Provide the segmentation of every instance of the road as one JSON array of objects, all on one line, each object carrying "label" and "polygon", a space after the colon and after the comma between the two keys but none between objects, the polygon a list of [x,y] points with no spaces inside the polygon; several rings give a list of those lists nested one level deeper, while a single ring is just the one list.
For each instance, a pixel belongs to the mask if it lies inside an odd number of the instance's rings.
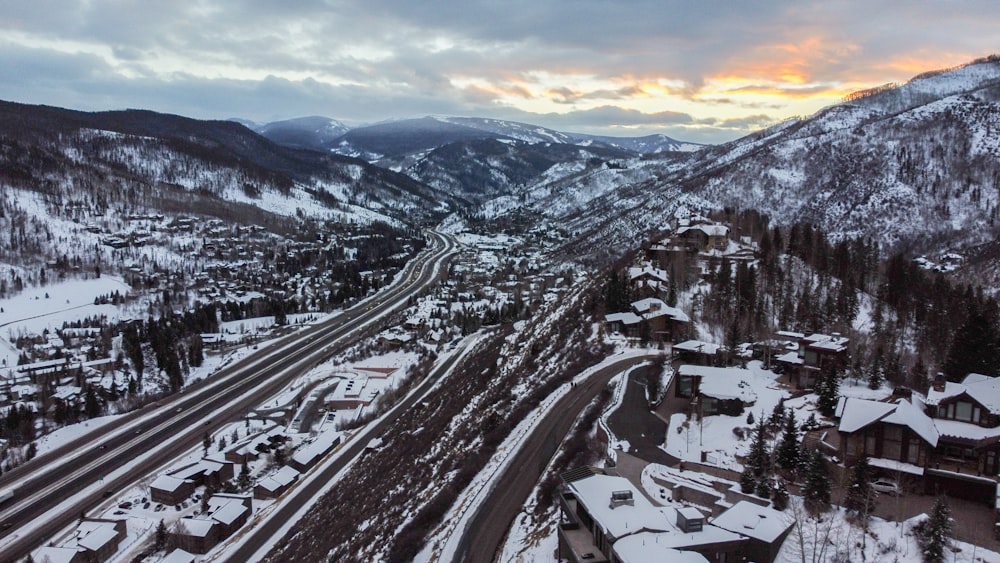
[{"label": "road", "polygon": [[265,547],[297,513],[305,506],[312,503],[320,492],[342,470],[359,456],[371,439],[382,435],[397,418],[425,396],[428,391],[446,374],[453,368],[466,351],[464,347],[456,352],[429,374],[421,384],[396,405],[376,423],[368,426],[359,434],[351,438],[350,442],[340,451],[336,460],[325,467],[318,468],[319,473],[314,476],[310,475],[303,485],[293,490],[281,500],[279,508],[269,516],[264,523],[250,529],[240,545],[230,551],[226,551],[213,560],[234,562],[259,561],[266,555]]},{"label": "road", "polygon": [[14,488],[16,497],[4,504],[0,516],[0,561],[12,561],[22,558],[102,500],[126,488],[201,442],[205,432],[212,432],[234,418],[240,418],[266,398],[276,393],[296,377],[352,344],[386,316],[407,306],[407,299],[433,283],[456,250],[454,241],[440,234],[427,231],[432,244],[406,266],[397,283],[378,295],[321,324],[297,332],[262,348],[260,352],[224,368],[210,378],[195,384],[181,392],[123,417],[111,428],[102,428],[7,473],[0,480],[0,489]]},{"label": "road", "polygon": [[671,466],[676,465],[680,460],[660,448],[668,429],[668,424],[649,411],[643,369],[631,371],[626,384],[621,406],[608,417],[608,427],[617,438],[628,442],[630,447],[627,452],[648,462]]},{"label": "road", "polygon": [[593,374],[584,381],[580,382],[550,407],[549,411],[534,427],[522,444],[511,463],[495,482],[467,526],[456,550],[456,560],[471,563],[492,563],[504,540],[514,519],[521,510],[557,449],[581,412],[606,385],[612,377],[638,364],[655,358],[656,354],[646,356],[630,357],[613,363]]}]

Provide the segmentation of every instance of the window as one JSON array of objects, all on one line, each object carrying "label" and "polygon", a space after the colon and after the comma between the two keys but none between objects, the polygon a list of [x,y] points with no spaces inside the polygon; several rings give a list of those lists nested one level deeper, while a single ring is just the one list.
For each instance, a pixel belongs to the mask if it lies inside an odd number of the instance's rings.
[{"label": "window", "polygon": [[681,377],[679,381],[678,390],[678,396],[683,397],[691,397],[693,394],[693,378],[689,377]]},{"label": "window", "polygon": [[884,425],[883,448],[882,457],[894,460],[902,460],[902,427],[894,425]]},{"label": "window", "polygon": [[912,439],[912,438],[908,441],[907,452],[907,462],[915,465],[919,465],[919,461],[920,441],[917,439]]},{"label": "window", "polygon": [[968,402],[962,402],[956,403],[955,412],[955,419],[961,421],[972,422],[972,404]]}]

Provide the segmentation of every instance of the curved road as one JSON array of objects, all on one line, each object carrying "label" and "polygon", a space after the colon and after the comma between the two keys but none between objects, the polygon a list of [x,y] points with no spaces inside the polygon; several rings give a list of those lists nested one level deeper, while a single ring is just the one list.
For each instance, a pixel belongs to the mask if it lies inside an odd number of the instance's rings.
[{"label": "curved road", "polygon": [[456,560],[471,563],[492,563],[504,540],[514,519],[521,510],[566,435],[581,412],[606,385],[611,378],[636,365],[657,358],[657,353],[643,356],[631,357],[610,364],[579,383],[550,407],[548,412],[534,427],[500,477],[492,484],[489,492],[466,527],[459,543]]},{"label": "curved road", "polygon": [[399,281],[384,292],[332,319],[278,340],[255,354],[221,370],[210,378],[195,384],[180,393],[124,416],[111,427],[95,431],[5,474],[0,480],[0,489],[12,487],[16,496],[6,503],[0,513],[0,561],[17,560],[70,524],[81,514],[109,496],[132,484],[185,451],[197,446],[206,431],[211,432],[233,418],[238,418],[299,375],[352,344],[386,315],[406,307],[408,298],[432,284],[439,276],[440,267],[455,253],[455,242],[442,235],[428,230],[433,244],[407,265]]}]

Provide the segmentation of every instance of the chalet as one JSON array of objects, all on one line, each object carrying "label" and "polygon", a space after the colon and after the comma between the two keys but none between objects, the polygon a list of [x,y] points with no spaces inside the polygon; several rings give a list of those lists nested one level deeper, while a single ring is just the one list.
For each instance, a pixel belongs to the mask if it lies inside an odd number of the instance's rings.
[{"label": "chalet", "polygon": [[611,332],[618,332],[632,338],[642,338],[644,331],[650,340],[661,342],[672,342],[685,331],[685,325],[690,322],[689,317],[680,309],[666,305],[663,301],[657,298],[647,298],[631,303],[631,311],[606,315],[605,320]]},{"label": "chalet", "polygon": [[678,557],[663,560],[720,562],[734,560],[747,541],[743,536],[707,523],[704,515],[693,507],[679,508],[655,506],[626,478],[601,473],[591,468],[581,468],[563,474],[563,487],[559,497],[560,523],[558,530],[558,558],[575,563],[594,562],[633,562],[657,560],[653,557],[674,555]]},{"label": "chalet", "polygon": [[195,563],[195,556],[192,554],[187,552],[182,549],[175,549],[162,559],[160,563]]},{"label": "chalet", "polygon": [[994,502],[1000,477],[996,459],[1000,453],[1000,424],[994,411],[1000,404],[1000,390],[995,379],[973,374],[960,383],[939,384],[928,393],[926,414],[920,402],[901,399],[888,403],[858,399],[842,399],[837,409],[841,456],[847,465],[853,464],[862,456],[868,456],[870,464],[894,475],[908,475],[917,477],[924,492],[931,494],[943,492],[956,497]]},{"label": "chalet", "polygon": [[672,346],[672,350],[682,362],[700,365],[715,365],[720,352],[722,348],[720,345],[696,340],[688,340]]},{"label": "chalet", "polygon": [[642,298],[666,298],[669,291],[668,276],[666,271],[647,264],[646,265],[631,267],[628,270],[629,282],[632,289],[632,294]]},{"label": "chalet", "polygon": [[839,422],[841,458],[848,465],[852,465],[862,457],[868,457],[871,465],[923,476],[923,468],[931,458],[939,440],[939,434],[932,420],[919,407],[904,399],[891,403],[855,398],[844,398],[839,402],[836,412]]},{"label": "chalet", "polygon": [[734,416],[740,415],[746,407],[754,404],[757,398],[749,383],[750,371],[739,368],[723,368],[689,365],[680,365],[677,371],[675,393],[676,397],[694,399],[697,405],[696,409],[700,416],[708,416],[722,414]]},{"label": "chalet", "polygon": [[846,365],[849,359],[848,348],[849,339],[838,334],[827,335],[816,333],[799,339],[797,349],[778,356],[774,359],[780,370],[787,375],[790,382],[800,389],[810,388],[823,369],[838,369]]},{"label": "chalet", "polygon": [[940,438],[934,462],[935,469],[968,476],[983,476],[995,480],[1000,472],[1000,382],[1000,378],[969,373],[961,383],[936,381],[928,393],[926,402],[928,415],[932,417]]},{"label": "chalet", "polygon": [[676,230],[675,235],[681,245],[691,251],[704,252],[725,252],[729,245],[729,227],[718,223],[708,222],[700,222],[682,226]]}]

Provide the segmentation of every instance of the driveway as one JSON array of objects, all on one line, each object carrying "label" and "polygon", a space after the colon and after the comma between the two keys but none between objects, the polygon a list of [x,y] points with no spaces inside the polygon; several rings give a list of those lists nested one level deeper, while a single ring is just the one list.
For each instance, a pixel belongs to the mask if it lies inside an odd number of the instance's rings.
[{"label": "driveway", "polygon": [[617,438],[628,441],[630,445],[629,454],[649,462],[673,466],[680,461],[660,448],[668,430],[667,424],[648,409],[644,381],[645,370],[652,367],[634,369],[628,377],[622,403],[608,418],[609,428]]}]

